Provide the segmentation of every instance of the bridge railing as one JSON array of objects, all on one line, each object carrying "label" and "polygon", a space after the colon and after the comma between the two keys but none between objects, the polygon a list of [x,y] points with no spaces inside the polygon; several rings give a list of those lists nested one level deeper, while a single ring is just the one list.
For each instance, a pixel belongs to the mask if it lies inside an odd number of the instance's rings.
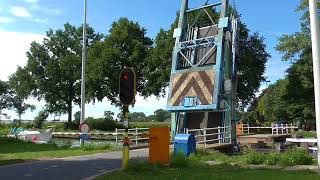
[{"label": "bridge railing", "polygon": [[[141,137],[141,135],[144,135],[142,134],[149,131],[149,128],[131,128],[133,129],[128,129],[128,134],[132,136],[134,136],[134,138],[130,140],[135,142],[135,145],[138,145],[138,142],[144,140],[149,140],[149,139],[148,135],[147,137]],[[119,141],[122,141],[122,137],[121,139],[118,138],[118,134],[119,135],[123,136],[125,131],[125,129],[120,129],[116,128],[115,130],[116,138],[116,143],[117,145]]]},{"label": "bridge railing", "polygon": [[194,135],[196,139],[196,143],[199,144],[204,144],[204,148],[206,149],[208,144],[212,144],[215,143],[219,144],[231,142],[231,127],[229,126],[223,127],[217,126],[219,127],[211,128],[195,129],[191,129],[185,128],[185,133]]},{"label": "bridge railing", "polygon": [[[137,145],[142,141],[148,141],[149,139],[148,135],[144,136],[145,133],[146,135],[149,130],[149,128],[131,128],[133,129],[128,129],[128,135],[132,138],[130,138],[132,142],[134,142],[135,145]],[[114,132],[92,132],[88,133],[92,138],[92,136],[99,137],[113,137],[112,139],[118,146],[119,142],[122,142],[124,134],[125,134],[125,129],[120,129],[116,128]],[[81,134],[78,132],[53,132],[52,134],[58,137],[64,136],[65,137],[77,137]]]},{"label": "bridge railing", "polygon": [[290,134],[296,129],[298,129],[298,126],[292,123],[291,124],[277,123],[272,123],[271,126],[250,126],[250,124],[244,124],[242,123],[237,125],[237,134],[249,134],[253,131],[250,130],[259,129],[271,129],[271,134],[274,135],[279,135]]}]

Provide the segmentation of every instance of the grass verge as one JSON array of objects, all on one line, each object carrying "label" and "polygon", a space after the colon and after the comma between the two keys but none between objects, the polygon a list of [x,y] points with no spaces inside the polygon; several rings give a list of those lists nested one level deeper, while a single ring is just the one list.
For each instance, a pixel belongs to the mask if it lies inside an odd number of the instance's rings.
[{"label": "grass verge", "polygon": [[228,164],[215,165],[211,166],[202,164],[197,164],[191,163],[191,165],[183,167],[179,166],[172,166],[168,167],[157,165],[153,165],[145,163],[131,163],[131,164],[127,170],[116,171],[114,172],[108,173],[97,178],[97,180],[105,180],[109,179],[116,180],[161,180],[166,179],[185,180],[194,179],[201,180],[199,179],[222,180],[234,180],[232,179],[241,180],[302,180],[313,180],[320,179],[318,174],[310,171],[296,171],[292,172],[280,170],[260,169],[255,169],[253,170],[241,168],[237,166],[232,166]]},{"label": "grass verge", "polygon": [[62,147],[58,147],[54,144],[36,144],[29,142],[24,142],[19,140],[8,138],[0,138],[0,165],[10,164],[15,163],[28,161],[33,160],[39,160],[55,158],[75,156],[93,154],[98,153],[118,150],[118,148],[111,145],[110,144],[86,145],[84,147],[78,148]]}]

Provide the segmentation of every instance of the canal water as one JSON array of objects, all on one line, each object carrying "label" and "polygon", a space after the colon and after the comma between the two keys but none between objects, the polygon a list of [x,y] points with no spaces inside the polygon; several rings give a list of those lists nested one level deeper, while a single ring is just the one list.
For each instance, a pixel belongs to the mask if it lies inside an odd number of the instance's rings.
[{"label": "canal water", "polygon": [[[59,147],[65,147],[65,146],[73,148],[80,147],[80,143],[79,139],[75,139],[59,138],[52,138],[50,142],[57,145]],[[117,144],[113,141],[101,140],[88,140],[87,139],[86,144],[111,144],[115,145]],[[118,146],[121,146],[121,143],[118,143]]]}]

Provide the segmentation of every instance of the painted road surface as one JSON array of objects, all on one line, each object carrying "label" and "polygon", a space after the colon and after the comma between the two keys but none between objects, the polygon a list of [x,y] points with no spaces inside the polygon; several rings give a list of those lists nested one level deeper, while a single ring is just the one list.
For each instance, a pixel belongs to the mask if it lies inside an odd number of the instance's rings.
[{"label": "painted road surface", "polygon": [[[80,156],[76,157],[53,159],[55,160],[41,161],[34,162],[12,165],[0,166],[0,180],[58,180],[67,180],[92,179],[95,175],[104,173],[105,172],[121,168],[121,164],[122,152],[109,152],[107,153],[103,153],[92,155]],[[130,157],[135,158],[140,158],[144,159],[148,157],[148,149],[141,149],[137,150],[130,150]]]}]

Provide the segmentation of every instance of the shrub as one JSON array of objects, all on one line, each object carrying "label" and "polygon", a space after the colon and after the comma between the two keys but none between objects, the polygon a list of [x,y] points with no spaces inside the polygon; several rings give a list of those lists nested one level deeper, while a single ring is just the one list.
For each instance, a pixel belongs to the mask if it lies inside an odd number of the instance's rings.
[{"label": "shrub", "polygon": [[270,165],[275,165],[279,164],[281,157],[280,158],[280,153],[276,152],[272,152],[270,153],[265,155],[265,164]]},{"label": "shrub", "polygon": [[309,165],[313,163],[313,159],[311,155],[309,154],[307,150],[296,148],[292,149],[291,149],[282,154],[280,161],[280,164],[284,166],[301,165]]},{"label": "shrub", "polygon": [[242,156],[242,161],[246,164],[255,164],[253,165],[263,164],[265,161],[266,155],[263,153],[252,150],[249,151],[245,154]]}]

